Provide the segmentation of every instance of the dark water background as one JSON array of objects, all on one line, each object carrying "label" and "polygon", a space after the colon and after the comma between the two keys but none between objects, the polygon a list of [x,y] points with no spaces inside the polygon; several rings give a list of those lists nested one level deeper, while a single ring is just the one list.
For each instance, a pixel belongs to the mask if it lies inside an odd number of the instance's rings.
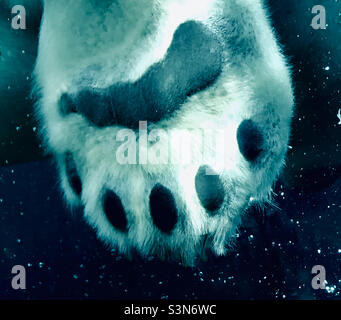
[{"label": "dark water background", "polygon": [[[313,1],[268,1],[273,23],[284,51],[292,64],[297,105],[293,125],[292,148],[288,156],[287,167],[276,187],[278,209],[269,207],[265,213],[251,209],[247,215],[235,248],[228,256],[220,258],[210,257],[208,262],[199,264],[196,268],[185,268],[175,263],[166,263],[153,259],[146,261],[137,258],[130,262],[104,246],[96,237],[93,230],[82,221],[82,211],[71,214],[65,207],[60,194],[54,165],[48,160],[32,161],[21,164],[13,164],[11,158],[16,152],[25,154],[25,129],[32,133],[33,122],[22,123],[6,165],[0,168],[0,299],[231,299],[339,299],[341,288],[341,241],[340,237],[341,215],[341,131],[336,114],[341,105],[341,2],[334,0],[320,1],[327,9],[328,30],[313,30],[310,26]],[[11,287],[11,268],[17,264],[26,266],[27,276],[27,291],[14,291]],[[325,266],[327,273],[327,290],[313,290],[311,286],[311,268],[317,264]],[[27,95],[16,99],[16,105],[27,103]],[[3,102],[13,103],[11,99],[4,97]],[[34,48],[28,52],[34,55]],[[19,125],[12,121],[12,127]]]},{"label": "dark water background", "polygon": [[[281,210],[268,209],[266,215],[256,210],[251,210],[245,218],[245,227],[241,231],[235,250],[226,257],[221,258],[209,257],[209,262],[201,263],[195,268],[185,268],[175,263],[165,263],[152,259],[146,261],[136,258],[132,261],[127,260],[104,246],[96,237],[92,229],[81,220],[82,212],[69,213],[63,204],[57,184],[54,166],[47,161],[42,161],[4,168],[0,172],[0,206],[1,210],[0,223],[0,298],[21,299],[97,299],[101,298],[126,299],[130,298],[139,299],[207,299],[316,298],[339,298],[341,283],[341,243],[339,234],[341,201],[339,196],[341,191],[341,179],[324,190],[303,195],[278,186],[278,204]],[[311,287],[311,268],[320,263],[326,268],[328,285],[333,292],[329,294],[326,290],[314,291]],[[11,288],[11,268],[17,264],[26,266],[27,276],[27,290],[19,292]]]}]

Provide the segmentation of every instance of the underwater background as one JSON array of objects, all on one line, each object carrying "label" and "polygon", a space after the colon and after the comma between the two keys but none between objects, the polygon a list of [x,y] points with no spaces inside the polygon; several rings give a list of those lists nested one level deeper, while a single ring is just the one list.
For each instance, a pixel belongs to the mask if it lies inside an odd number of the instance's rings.
[{"label": "underwater background", "polygon": [[[10,29],[10,13],[0,4],[0,24],[8,23],[8,33],[0,35],[0,286],[0,299],[253,299],[341,299],[341,126],[337,117],[341,103],[341,2],[337,0],[301,0],[268,0],[267,4],[270,16],[284,53],[292,66],[296,105],[290,148],[285,169],[274,190],[276,205],[262,211],[253,207],[246,213],[233,250],[226,257],[209,256],[207,262],[201,262],[193,269],[174,262],[164,262],[151,258],[144,260],[136,256],[129,260],[106,247],[97,239],[93,230],[83,221],[81,209],[70,213],[64,204],[58,184],[57,172],[51,159],[43,156],[36,133],[38,125],[34,120],[32,100],[30,96],[31,78],[37,47],[39,16],[27,16],[28,29],[26,34]],[[313,16],[311,10],[316,3],[325,6],[327,14],[327,30],[315,30],[310,26]],[[26,267],[27,289],[15,291],[11,286],[13,265],[22,265]],[[325,290],[314,290],[311,285],[312,277],[311,271],[314,265],[323,265],[326,270],[327,285]],[[17,49],[5,55],[8,44]]]}]

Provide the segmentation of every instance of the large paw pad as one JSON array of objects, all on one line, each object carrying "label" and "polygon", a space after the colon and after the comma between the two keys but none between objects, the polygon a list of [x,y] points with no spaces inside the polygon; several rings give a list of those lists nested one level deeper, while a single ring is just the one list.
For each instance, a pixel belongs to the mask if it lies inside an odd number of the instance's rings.
[{"label": "large paw pad", "polygon": [[[195,0],[171,1],[119,1],[97,3],[98,12],[91,7],[81,8],[74,2],[63,5],[63,0],[45,8],[36,72],[38,86],[42,95],[39,108],[46,143],[56,158],[66,199],[69,204],[83,206],[85,218],[104,242],[126,254],[135,249],[143,255],[155,254],[161,257],[176,257],[190,264],[207,249],[211,249],[217,254],[224,254],[233,241],[243,213],[252,202],[270,201],[273,185],[283,165],[289,137],[293,98],[289,71],[277,45],[260,1],[202,0],[199,7]],[[62,24],[54,24],[56,11]],[[85,23],[73,23],[75,15]]]}]

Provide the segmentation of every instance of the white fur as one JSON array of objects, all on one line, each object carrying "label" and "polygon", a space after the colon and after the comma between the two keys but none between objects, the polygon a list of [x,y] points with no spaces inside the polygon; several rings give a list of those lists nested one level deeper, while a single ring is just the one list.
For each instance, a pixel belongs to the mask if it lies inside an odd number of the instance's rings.
[{"label": "white fur", "polygon": [[[202,249],[202,235],[209,234],[208,245],[218,254],[224,254],[240,222],[241,215],[248,206],[250,197],[259,202],[270,201],[271,188],[283,165],[288,142],[293,103],[293,97],[289,71],[277,45],[261,2],[257,0],[121,0],[116,1],[74,0],[45,0],[38,59],[35,72],[38,89],[41,95],[38,111],[42,126],[42,132],[49,150],[57,157],[62,186],[68,203],[75,205],[82,203],[85,207],[85,218],[97,230],[99,237],[126,254],[135,246],[143,255],[156,254],[162,257],[167,250],[190,265]],[[179,129],[211,129],[212,136],[218,134],[214,131],[224,129],[227,133],[224,152],[217,154],[210,150],[213,162],[182,165],[121,165],[117,163],[115,153],[120,144],[116,140],[116,135],[120,127],[114,126],[100,129],[92,126],[80,115],[75,114],[63,117],[59,114],[57,104],[62,92],[77,91],[75,84],[85,82],[97,87],[106,87],[118,81],[136,80],[154,63],[163,58],[170,44],[175,30],[182,22],[193,19],[201,21],[213,30],[221,25],[223,16],[232,24],[226,29],[226,37],[233,39],[224,53],[226,64],[220,77],[211,87],[192,96],[172,118],[154,126],[171,131]],[[194,180],[198,167],[207,163],[220,174],[232,202],[223,206],[215,217],[210,217],[201,206],[195,191]],[[163,234],[153,225],[149,210],[149,193],[156,183],[160,183],[173,191],[180,215],[179,222],[173,233],[169,236]],[[266,156],[253,168],[239,152],[236,136],[237,127],[245,119],[253,119],[261,124],[265,131],[267,150]],[[102,210],[101,197],[105,188],[113,189],[121,199],[126,212],[130,228],[128,234],[122,234],[111,226]],[[73,152],[83,184],[81,201],[75,196],[67,182],[63,159],[67,151]],[[202,150],[192,147],[196,158],[200,158]],[[213,159],[224,159],[223,165],[217,165]],[[235,45],[236,41],[246,46]]]}]

